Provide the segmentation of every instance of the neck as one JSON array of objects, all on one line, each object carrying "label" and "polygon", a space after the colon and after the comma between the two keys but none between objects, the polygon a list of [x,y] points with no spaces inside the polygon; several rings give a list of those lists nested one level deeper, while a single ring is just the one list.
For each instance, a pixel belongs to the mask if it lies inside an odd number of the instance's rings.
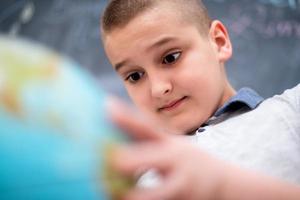
[{"label": "neck", "polygon": [[236,94],[236,91],[235,90],[227,80],[226,83],[225,87],[221,100],[219,104],[219,108],[220,107],[225,103],[232,97]]}]

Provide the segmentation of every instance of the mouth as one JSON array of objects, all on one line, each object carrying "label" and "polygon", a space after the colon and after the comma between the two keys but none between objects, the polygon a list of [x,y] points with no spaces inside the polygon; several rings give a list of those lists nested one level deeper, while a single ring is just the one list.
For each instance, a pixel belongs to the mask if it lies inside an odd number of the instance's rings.
[{"label": "mouth", "polygon": [[158,111],[171,111],[180,106],[187,98],[187,96],[185,96],[181,98],[173,101],[165,105],[158,109]]}]

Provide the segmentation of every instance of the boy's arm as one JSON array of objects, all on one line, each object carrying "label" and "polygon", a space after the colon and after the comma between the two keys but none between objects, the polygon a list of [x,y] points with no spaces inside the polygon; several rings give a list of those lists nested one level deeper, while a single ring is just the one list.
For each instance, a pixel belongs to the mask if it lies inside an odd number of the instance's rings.
[{"label": "boy's arm", "polygon": [[239,168],[234,166],[230,166],[227,170],[227,173],[224,179],[223,178],[224,182],[221,187],[219,196],[221,200],[250,200],[254,199],[259,200],[295,200],[300,199],[300,186],[270,177],[260,174],[245,170]]},{"label": "boy's arm", "polygon": [[156,169],[161,176],[161,183],[155,187],[146,189],[140,188],[134,188],[125,195],[125,199],[158,199],[171,200],[175,199],[196,200],[203,199],[210,200],[245,200],[249,199],[276,200],[284,199],[293,200],[300,200],[300,187],[292,184],[254,173],[250,171],[244,170],[215,158],[183,139],[161,133],[152,129],[149,125],[144,123],[140,119],[132,117],[132,112],[129,112],[118,106],[113,110],[112,115],[113,120],[122,128],[126,130],[137,142],[129,146],[116,150],[114,156],[111,161],[114,167],[122,173],[129,176],[136,175],[136,173],[149,169]]}]

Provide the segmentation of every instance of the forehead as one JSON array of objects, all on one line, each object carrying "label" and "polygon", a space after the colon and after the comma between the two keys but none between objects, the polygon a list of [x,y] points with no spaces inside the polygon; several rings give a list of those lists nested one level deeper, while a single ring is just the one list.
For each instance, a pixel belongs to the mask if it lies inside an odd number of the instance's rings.
[{"label": "forehead", "polygon": [[161,6],[157,6],[159,7],[154,7],[140,14],[131,20],[125,26],[119,27],[114,28],[111,32],[104,34],[103,38],[105,47],[109,46],[112,47],[116,45],[119,48],[128,41],[133,42],[132,40],[142,43],[151,43],[151,40],[157,40],[156,36],[157,37],[162,37],[165,35],[176,35],[178,36],[180,32],[188,32],[187,27],[194,29],[196,29],[196,26],[184,20],[178,13],[173,11],[175,10],[168,7]]}]

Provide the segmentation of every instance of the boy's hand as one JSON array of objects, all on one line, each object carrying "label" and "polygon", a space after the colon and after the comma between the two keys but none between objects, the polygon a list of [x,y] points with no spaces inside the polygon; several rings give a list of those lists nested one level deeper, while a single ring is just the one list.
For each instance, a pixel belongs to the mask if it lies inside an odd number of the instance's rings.
[{"label": "boy's hand", "polygon": [[169,135],[160,132],[156,130],[140,118],[135,116],[131,111],[126,110],[124,106],[116,105],[111,111],[112,119],[135,140],[139,141],[126,147],[122,147],[114,151],[111,161],[112,166],[122,174],[126,176],[133,177],[138,173],[150,169],[155,169],[161,176],[161,180],[158,185],[150,188],[140,188],[136,187],[130,190],[125,195],[122,199],[135,200],[202,200],[210,200],[246,200],[250,199],[263,200],[280,200],[284,199],[295,200],[300,200],[300,186],[279,180],[239,168],[214,158],[204,152],[180,136]]},{"label": "boy's hand", "polygon": [[124,199],[141,199],[145,200],[150,199],[164,200],[175,199],[194,200],[205,199],[215,199],[221,186],[225,169],[225,165],[221,165],[220,161],[214,159],[194,146],[183,138],[185,136],[175,136],[161,133],[137,117],[131,112],[119,105],[115,105],[111,112],[113,120],[135,140],[139,141],[129,146],[120,148],[114,152],[114,156],[111,161],[113,166],[124,175],[129,176],[134,176],[138,173],[150,169],[155,169],[161,176],[161,181],[157,186],[150,188],[140,188],[136,187],[127,193]]}]

